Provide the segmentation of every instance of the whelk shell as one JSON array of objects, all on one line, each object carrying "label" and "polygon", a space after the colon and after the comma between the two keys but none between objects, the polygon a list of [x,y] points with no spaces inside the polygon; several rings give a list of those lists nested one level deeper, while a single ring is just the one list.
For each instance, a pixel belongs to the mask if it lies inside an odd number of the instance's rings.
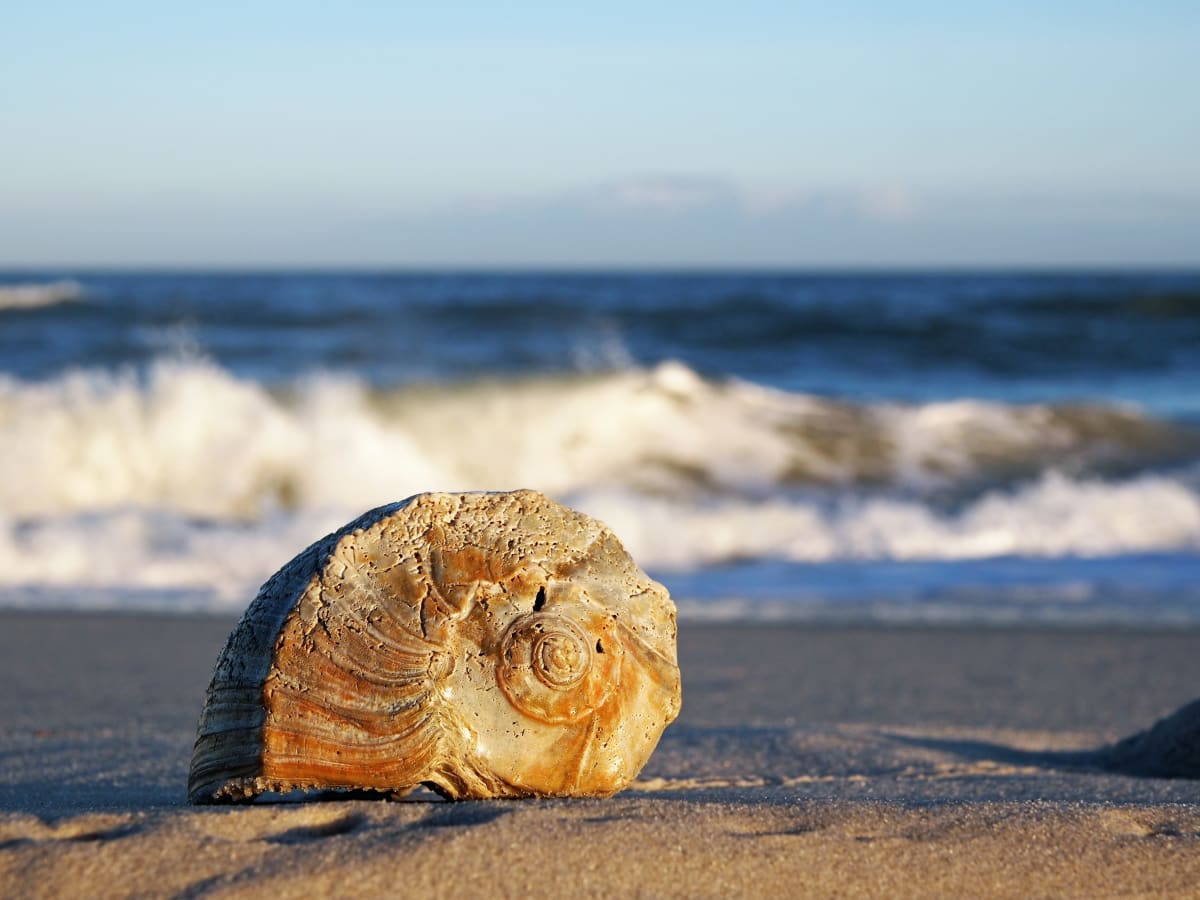
[{"label": "whelk shell", "polygon": [[264,585],[221,652],[201,716],[189,780],[189,799],[195,803],[248,799],[266,791],[346,788],[402,793],[422,783],[450,798],[609,795],[630,784],[681,707],[674,608],[666,590],[638,569],[610,529],[531,490],[510,493],[423,494],[367,513],[303,551]]}]

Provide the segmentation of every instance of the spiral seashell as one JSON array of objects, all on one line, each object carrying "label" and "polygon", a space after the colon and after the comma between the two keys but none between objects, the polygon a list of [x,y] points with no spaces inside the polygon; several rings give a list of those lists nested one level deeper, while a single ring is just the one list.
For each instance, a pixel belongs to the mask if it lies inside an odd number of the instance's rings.
[{"label": "spiral seashell", "polygon": [[[497,676],[500,687],[512,705],[525,715],[546,723],[575,722],[603,707],[620,675],[621,650],[615,641],[610,642],[608,651],[604,651],[603,636],[596,637],[593,645],[589,637],[570,618],[552,613],[535,613],[515,620],[503,640]],[[601,619],[592,623],[594,632],[602,635],[606,623]]]},{"label": "spiral seashell", "polygon": [[221,652],[201,716],[189,780],[189,799],[195,803],[249,799],[265,791],[344,788],[403,793],[422,783],[450,798],[611,795],[632,781],[681,707],[674,607],[664,588],[644,575],[606,527],[533,491],[488,494],[423,494],[370,512],[306,549],[265,584]]}]

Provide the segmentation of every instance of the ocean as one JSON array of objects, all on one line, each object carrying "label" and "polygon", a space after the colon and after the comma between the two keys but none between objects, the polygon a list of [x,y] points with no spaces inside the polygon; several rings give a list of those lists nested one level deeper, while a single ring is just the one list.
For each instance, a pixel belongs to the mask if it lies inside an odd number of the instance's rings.
[{"label": "ocean", "polygon": [[1200,622],[1200,272],[253,272],[0,271],[0,606],[240,611],[265,579],[303,547],[368,508],[427,490],[539,489],[610,524],[642,567],[669,587],[686,619],[1163,625]]}]

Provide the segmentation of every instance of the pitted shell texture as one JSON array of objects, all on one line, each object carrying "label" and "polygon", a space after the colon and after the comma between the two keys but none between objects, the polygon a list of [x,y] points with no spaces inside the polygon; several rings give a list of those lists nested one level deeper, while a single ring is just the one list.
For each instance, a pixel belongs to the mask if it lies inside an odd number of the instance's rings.
[{"label": "pitted shell texture", "polygon": [[674,607],[665,589],[641,572],[606,526],[530,490],[507,493],[424,494],[370,512],[306,549],[265,584],[230,637],[218,660],[201,717],[188,783],[191,802],[249,799],[262,792],[301,789],[362,789],[401,794],[422,783],[450,798],[611,795],[633,781],[681,705]]}]

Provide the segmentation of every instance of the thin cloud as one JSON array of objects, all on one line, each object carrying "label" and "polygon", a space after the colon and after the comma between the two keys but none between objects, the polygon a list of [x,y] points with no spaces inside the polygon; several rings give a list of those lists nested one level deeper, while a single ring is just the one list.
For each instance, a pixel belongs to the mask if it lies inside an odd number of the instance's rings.
[{"label": "thin cloud", "polygon": [[749,217],[769,219],[802,216],[884,223],[909,221],[918,217],[922,210],[922,201],[915,191],[902,185],[875,185],[869,186],[800,190],[757,189],[742,191],[742,208]]},{"label": "thin cloud", "polygon": [[[896,185],[843,186],[805,190],[756,185],[748,187],[724,178],[679,174],[619,178],[556,191],[461,194],[457,197],[373,197],[369,203],[291,201],[284,224],[279,200],[180,197],[176,203],[89,208],[47,206],[0,209],[0,263],[19,265],[72,263],[466,265],[1028,265],[1196,265],[1200,227],[1200,194],[1126,189],[1102,193],[1067,187],[995,189],[914,189]],[[89,247],[89,254],[64,261],[61,248],[72,244]]]},{"label": "thin cloud", "polygon": [[893,185],[864,190],[859,197],[860,209],[866,218],[883,222],[901,222],[911,220],[918,214],[919,206],[915,193],[904,187]]},{"label": "thin cloud", "polygon": [[629,177],[601,185],[591,191],[592,199],[603,206],[624,210],[645,211],[675,214],[694,212],[703,209],[739,203],[741,198],[735,185],[730,180],[714,177],[679,175]]},{"label": "thin cloud", "polygon": [[525,195],[477,194],[456,198],[445,211],[488,216],[523,211],[553,210],[562,213],[648,214],[678,217],[705,212],[719,212],[733,219],[784,218],[798,215],[885,223],[911,220],[921,214],[922,203],[914,190],[902,185],[878,185],[810,190],[746,188],[731,179],[717,176],[667,174],[629,176],[558,192]]}]

